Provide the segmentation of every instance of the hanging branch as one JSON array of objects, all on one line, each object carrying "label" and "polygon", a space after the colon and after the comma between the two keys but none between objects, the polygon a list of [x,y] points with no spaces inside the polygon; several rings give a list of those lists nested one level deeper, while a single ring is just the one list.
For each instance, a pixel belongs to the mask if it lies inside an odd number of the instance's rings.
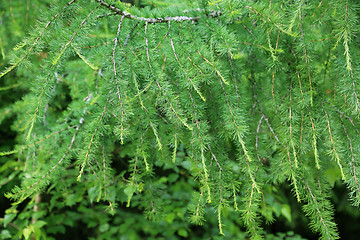
[{"label": "hanging branch", "polygon": [[[55,170],[65,159],[68,155],[72,149],[76,137],[80,129],[80,127],[83,123],[82,118],[83,120],[83,115],[80,120],[78,125],[75,126],[76,128],[69,145],[66,151],[58,162],[47,172],[37,181],[30,186],[29,186],[22,190],[16,193],[12,194],[5,194],[9,197],[15,197],[21,194],[25,193],[25,191],[32,189],[35,191],[34,187],[36,186],[41,182]],[[22,200],[22,198],[20,198],[19,202],[23,201]],[[85,115],[85,110],[84,113]]]},{"label": "hanging branch", "polygon": [[117,14],[125,17],[125,18],[152,23],[161,23],[174,21],[178,22],[187,21],[196,21],[200,18],[199,16],[195,17],[179,16],[172,17],[158,18],[149,18],[141,17],[134,15],[131,14],[125,11],[120,10],[120,9],[101,0],[96,0],[100,5],[105,7],[109,9]]},{"label": "hanging branch", "polygon": [[63,7],[62,11],[60,11],[54,15],[51,19],[45,26],[42,30],[39,35],[35,40],[29,49],[16,63],[11,66],[7,68],[2,72],[0,74],[0,78],[7,74],[8,73],[18,66],[21,62],[27,58],[27,57],[31,52],[37,44],[38,42],[43,36],[47,29],[56,19],[59,16],[63,10],[67,8],[77,0],[73,0],[69,2]]},{"label": "hanging branch", "polygon": [[122,145],[124,143],[123,139],[124,129],[124,115],[125,109],[124,111],[123,101],[121,97],[119,85],[119,82],[116,67],[116,56],[115,56],[117,44],[118,44],[118,38],[122,24],[124,17],[125,16],[122,16],[118,26],[116,37],[114,39],[114,44],[112,56],[113,68],[114,75],[116,86],[117,94],[119,101],[121,109],[121,121],[120,140]]},{"label": "hanging branch", "polygon": [[332,142],[332,151],[333,149],[335,159],[339,167],[341,174],[342,178],[344,181],[346,180],[342,165],[341,166],[341,161],[337,151],[335,147],[335,142],[333,137],[331,128],[329,118],[329,116],[324,107],[323,110],[325,114],[328,128],[331,144]]},{"label": "hanging branch", "polygon": [[340,115],[341,123],[345,134],[349,142],[349,144],[351,156],[352,174],[355,182],[356,188],[357,196],[360,196],[360,188],[359,181],[356,176],[356,172],[355,159],[353,147],[352,141],[345,126],[343,119],[343,115],[341,113]]}]

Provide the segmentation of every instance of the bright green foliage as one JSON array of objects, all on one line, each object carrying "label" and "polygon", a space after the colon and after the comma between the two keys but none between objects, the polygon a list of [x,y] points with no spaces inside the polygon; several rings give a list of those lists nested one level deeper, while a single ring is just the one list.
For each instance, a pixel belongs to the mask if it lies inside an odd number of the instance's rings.
[{"label": "bright green foliage", "polygon": [[[280,184],[287,184],[310,220],[310,228],[323,239],[338,239],[338,232],[333,217],[334,209],[329,199],[335,181],[340,180],[350,191],[349,201],[356,206],[360,205],[359,117],[360,105],[359,89],[359,10],[356,0],[340,1],[254,1],[228,0],[206,1],[143,1],[143,8],[111,0],[33,1],[14,0],[1,2],[0,55],[1,96],[9,103],[1,104],[0,121],[12,121],[12,131],[16,131],[16,143],[11,150],[8,146],[1,147],[1,174],[6,174],[9,182],[16,177],[18,186],[8,189],[6,196],[15,202],[3,218],[4,227],[14,221],[16,229],[4,228],[1,235],[41,239],[63,233],[84,215],[83,223],[90,227],[98,226],[93,239],[112,239],[125,234],[130,239],[139,239],[142,233],[152,239],[177,239],[175,235],[195,240],[223,234],[230,239],[252,238],[259,239],[264,236],[263,221],[271,223],[279,214],[292,221],[289,204],[276,209],[272,196]],[[191,224],[202,224],[207,221],[206,231],[200,237],[190,231]],[[150,221],[132,222],[132,218],[140,214],[140,209]],[[23,24],[34,26],[25,39],[22,28]],[[14,90],[20,93],[18,99],[6,99]],[[39,10],[44,9],[38,22],[34,22]],[[113,216],[102,213],[104,205]],[[153,227],[159,223],[163,230]],[[241,227],[248,233],[235,230]]]}]

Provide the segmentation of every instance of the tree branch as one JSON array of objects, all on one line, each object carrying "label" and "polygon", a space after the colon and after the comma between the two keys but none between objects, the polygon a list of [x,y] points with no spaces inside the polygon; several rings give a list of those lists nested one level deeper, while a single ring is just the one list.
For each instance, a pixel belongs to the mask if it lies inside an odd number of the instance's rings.
[{"label": "tree branch", "polygon": [[120,10],[120,9],[101,0],[96,0],[100,5],[105,7],[109,9],[115,13],[119,15],[126,17],[124,18],[134,19],[139,21],[143,21],[151,23],[159,23],[175,21],[177,22],[188,21],[196,21],[201,17],[197,16],[195,17],[179,16],[170,17],[160,18],[150,18],[140,17],[135,15],[131,15],[131,14],[125,11]]}]

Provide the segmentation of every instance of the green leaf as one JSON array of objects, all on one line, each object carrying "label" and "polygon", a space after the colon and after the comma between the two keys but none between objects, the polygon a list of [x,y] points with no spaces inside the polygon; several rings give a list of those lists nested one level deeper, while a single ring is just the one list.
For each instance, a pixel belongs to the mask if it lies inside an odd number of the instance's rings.
[{"label": "green leaf", "polygon": [[23,229],[23,235],[26,240],[29,239],[29,238],[32,233],[34,229],[33,230],[33,226],[28,226],[27,228]]},{"label": "green leaf", "polygon": [[104,223],[106,224],[102,224],[99,228],[100,233],[101,232],[105,232],[109,230],[110,226],[108,223]]},{"label": "green leaf", "polygon": [[47,222],[40,220],[36,221],[33,225],[35,229],[36,228],[40,229],[47,224]]},{"label": "green leaf", "polygon": [[5,229],[3,230],[2,230],[0,234],[2,240],[3,239],[8,239],[12,237],[11,233],[7,230]]},{"label": "green leaf", "polygon": [[179,236],[186,238],[188,237],[188,233],[185,229],[181,228],[183,229],[179,229],[177,232]]},{"label": "green leaf", "polygon": [[4,216],[4,220],[3,224],[5,228],[17,215],[18,214],[13,213],[9,213],[11,214],[7,214]]},{"label": "green leaf", "polygon": [[291,209],[289,205],[287,204],[282,204],[281,213],[290,223],[292,220]]},{"label": "green leaf", "polygon": [[136,186],[132,184],[133,185],[129,185],[124,189],[124,193],[129,197],[131,197],[134,193],[136,189]]},{"label": "green leaf", "polygon": [[166,221],[171,224],[174,220],[175,218],[175,214],[176,213],[172,212],[166,216]]},{"label": "green leaf", "polygon": [[91,203],[92,203],[97,196],[98,194],[97,187],[95,186],[93,187],[92,187],[89,189],[88,190],[89,199]]},{"label": "green leaf", "polygon": [[335,166],[328,168],[325,172],[325,176],[332,188],[333,187],[334,187],[336,181],[341,179],[341,174],[340,169],[336,166]]}]

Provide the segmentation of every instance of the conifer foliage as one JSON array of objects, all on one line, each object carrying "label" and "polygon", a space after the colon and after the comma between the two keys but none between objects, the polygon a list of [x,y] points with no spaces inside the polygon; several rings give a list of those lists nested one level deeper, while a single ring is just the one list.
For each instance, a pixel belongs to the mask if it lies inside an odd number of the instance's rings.
[{"label": "conifer foliage", "polygon": [[[1,3],[4,29],[14,29],[14,36],[7,35],[6,30],[0,30],[2,98],[14,91],[22,95],[2,105],[0,121],[12,121],[12,131],[16,132],[16,144],[0,152],[3,174],[12,174],[8,181],[17,178],[17,185],[5,194],[15,204],[5,212],[4,225],[23,218],[18,228],[18,236],[38,238],[65,231],[54,227],[44,228],[52,214],[84,201],[83,209],[106,206],[108,213],[130,216],[126,209],[141,209],[150,220],[173,222],[175,217],[195,225],[209,221],[208,209],[216,216],[217,232],[208,234],[233,236],[226,219],[238,218],[233,223],[254,239],[264,237],[263,222],[273,222],[277,211],[272,207],[270,198],[281,184],[287,184],[309,219],[310,227],[322,239],[338,239],[338,230],[333,217],[334,209],[329,199],[335,181],[340,180],[350,191],[349,200],[355,207],[360,205],[359,114],[360,109],[359,64],[359,8],[356,0],[307,1],[303,0],[285,1],[226,0],[196,1],[144,1],[141,6],[132,6],[119,1],[103,0],[36,1],[32,4],[14,0]],[[21,25],[36,18],[26,38],[21,37]],[[184,237],[191,233],[183,229],[177,234]],[[43,9],[39,20],[37,5]]]}]

